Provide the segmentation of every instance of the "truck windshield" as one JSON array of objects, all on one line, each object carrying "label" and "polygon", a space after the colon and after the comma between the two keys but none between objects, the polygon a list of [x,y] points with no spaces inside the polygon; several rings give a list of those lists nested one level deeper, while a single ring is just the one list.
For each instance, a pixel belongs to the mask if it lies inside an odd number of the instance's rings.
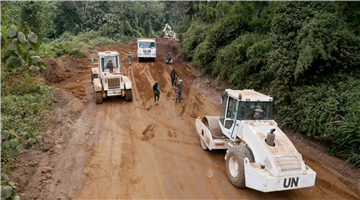
[{"label": "truck windshield", "polygon": [[101,57],[102,67],[103,65],[103,70],[108,69],[109,69],[109,68],[110,60],[112,64],[113,62],[113,69],[118,69],[119,65],[118,64],[118,57],[116,56],[110,56],[102,58]]},{"label": "truck windshield", "polygon": [[[240,120],[254,120],[255,118],[261,120],[271,120],[272,118],[272,102],[239,102],[239,107],[240,107],[237,118]],[[255,112],[259,113],[255,115]]]},{"label": "truck windshield", "polygon": [[155,42],[140,42],[139,44],[139,48],[155,48]]}]

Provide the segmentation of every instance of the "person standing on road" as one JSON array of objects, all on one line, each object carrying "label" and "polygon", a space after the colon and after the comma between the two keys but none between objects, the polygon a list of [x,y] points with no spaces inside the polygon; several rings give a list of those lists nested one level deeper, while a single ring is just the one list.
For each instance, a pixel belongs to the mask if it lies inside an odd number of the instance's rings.
[{"label": "person standing on road", "polygon": [[131,53],[130,51],[128,56],[129,62],[130,67],[131,65],[131,61],[133,58],[132,54]]},{"label": "person standing on road", "polygon": [[175,102],[176,104],[178,99],[180,104],[181,102],[181,94],[183,89],[182,86],[182,80],[179,80],[179,84],[178,82],[177,87],[176,100]]},{"label": "person standing on road", "polygon": [[174,85],[176,88],[176,81],[178,77],[178,73],[176,72],[174,68],[172,68],[172,70],[170,74],[172,87],[173,90]]},{"label": "person standing on road", "polygon": [[158,104],[160,93],[158,82],[157,80],[153,86],[154,98],[155,105],[159,105]]}]

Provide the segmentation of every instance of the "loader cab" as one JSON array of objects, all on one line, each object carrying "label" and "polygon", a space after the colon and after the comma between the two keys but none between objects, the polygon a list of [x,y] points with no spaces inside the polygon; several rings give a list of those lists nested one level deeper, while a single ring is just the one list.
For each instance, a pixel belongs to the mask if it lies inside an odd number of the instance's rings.
[{"label": "loader cab", "polygon": [[262,94],[252,90],[234,90],[228,89],[223,96],[223,101],[220,116],[220,125],[223,130],[224,134],[233,139],[236,137],[237,127],[238,122],[244,120],[272,120],[272,116],[273,98]]},{"label": "loader cab", "polygon": [[99,68],[100,68],[99,70],[101,74],[106,74],[110,73],[109,65],[110,61],[113,63],[113,73],[120,73],[119,55],[117,52],[109,51],[105,51],[107,52],[99,52],[99,59],[100,63]]}]

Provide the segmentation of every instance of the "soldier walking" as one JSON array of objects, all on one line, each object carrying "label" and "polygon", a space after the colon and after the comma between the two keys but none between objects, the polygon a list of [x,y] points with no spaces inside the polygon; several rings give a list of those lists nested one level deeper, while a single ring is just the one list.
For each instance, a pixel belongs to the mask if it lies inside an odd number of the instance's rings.
[{"label": "soldier walking", "polygon": [[178,99],[180,104],[181,102],[181,94],[183,89],[182,86],[182,80],[179,80],[179,84],[178,82],[177,87],[176,100],[175,102],[176,104]]},{"label": "soldier walking", "polygon": [[155,105],[159,105],[158,104],[160,93],[158,82],[157,80],[153,86],[154,98]]},{"label": "soldier walking", "polygon": [[176,88],[176,81],[178,77],[178,73],[176,72],[174,68],[172,68],[172,70],[170,74],[172,87],[173,90],[174,85]]},{"label": "soldier walking", "polygon": [[131,65],[131,61],[133,58],[133,56],[130,51],[128,56],[129,62],[130,67]]}]

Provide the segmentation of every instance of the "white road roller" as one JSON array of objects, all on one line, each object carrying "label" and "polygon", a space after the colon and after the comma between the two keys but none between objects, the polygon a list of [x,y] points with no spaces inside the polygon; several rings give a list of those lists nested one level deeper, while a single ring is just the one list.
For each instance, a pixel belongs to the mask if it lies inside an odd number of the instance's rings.
[{"label": "white road roller", "polygon": [[91,68],[91,79],[93,83],[95,94],[95,102],[98,104],[102,103],[104,98],[112,96],[120,96],[124,97],[128,101],[132,101],[132,85],[130,79],[126,76],[125,76],[120,72],[119,53],[115,51],[107,51],[103,52],[98,52],[99,60],[98,67],[94,68]]},{"label": "white road roller", "polygon": [[247,187],[264,192],[280,191],[314,186],[315,182],[316,174],[313,170],[304,163],[302,157],[291,142],[278,126],[276,122],[272,119],[272,112],[273,98],[252,90],[235,90],[227,89],[224,96],[220,116],[206,116],[201,119],[196,118],[196,129],[200,137],[201,146],[205,150],[228,149],[225,156],[226,164],[226,169],[229,180],[233,185],[239,188],[243,188]]}]

